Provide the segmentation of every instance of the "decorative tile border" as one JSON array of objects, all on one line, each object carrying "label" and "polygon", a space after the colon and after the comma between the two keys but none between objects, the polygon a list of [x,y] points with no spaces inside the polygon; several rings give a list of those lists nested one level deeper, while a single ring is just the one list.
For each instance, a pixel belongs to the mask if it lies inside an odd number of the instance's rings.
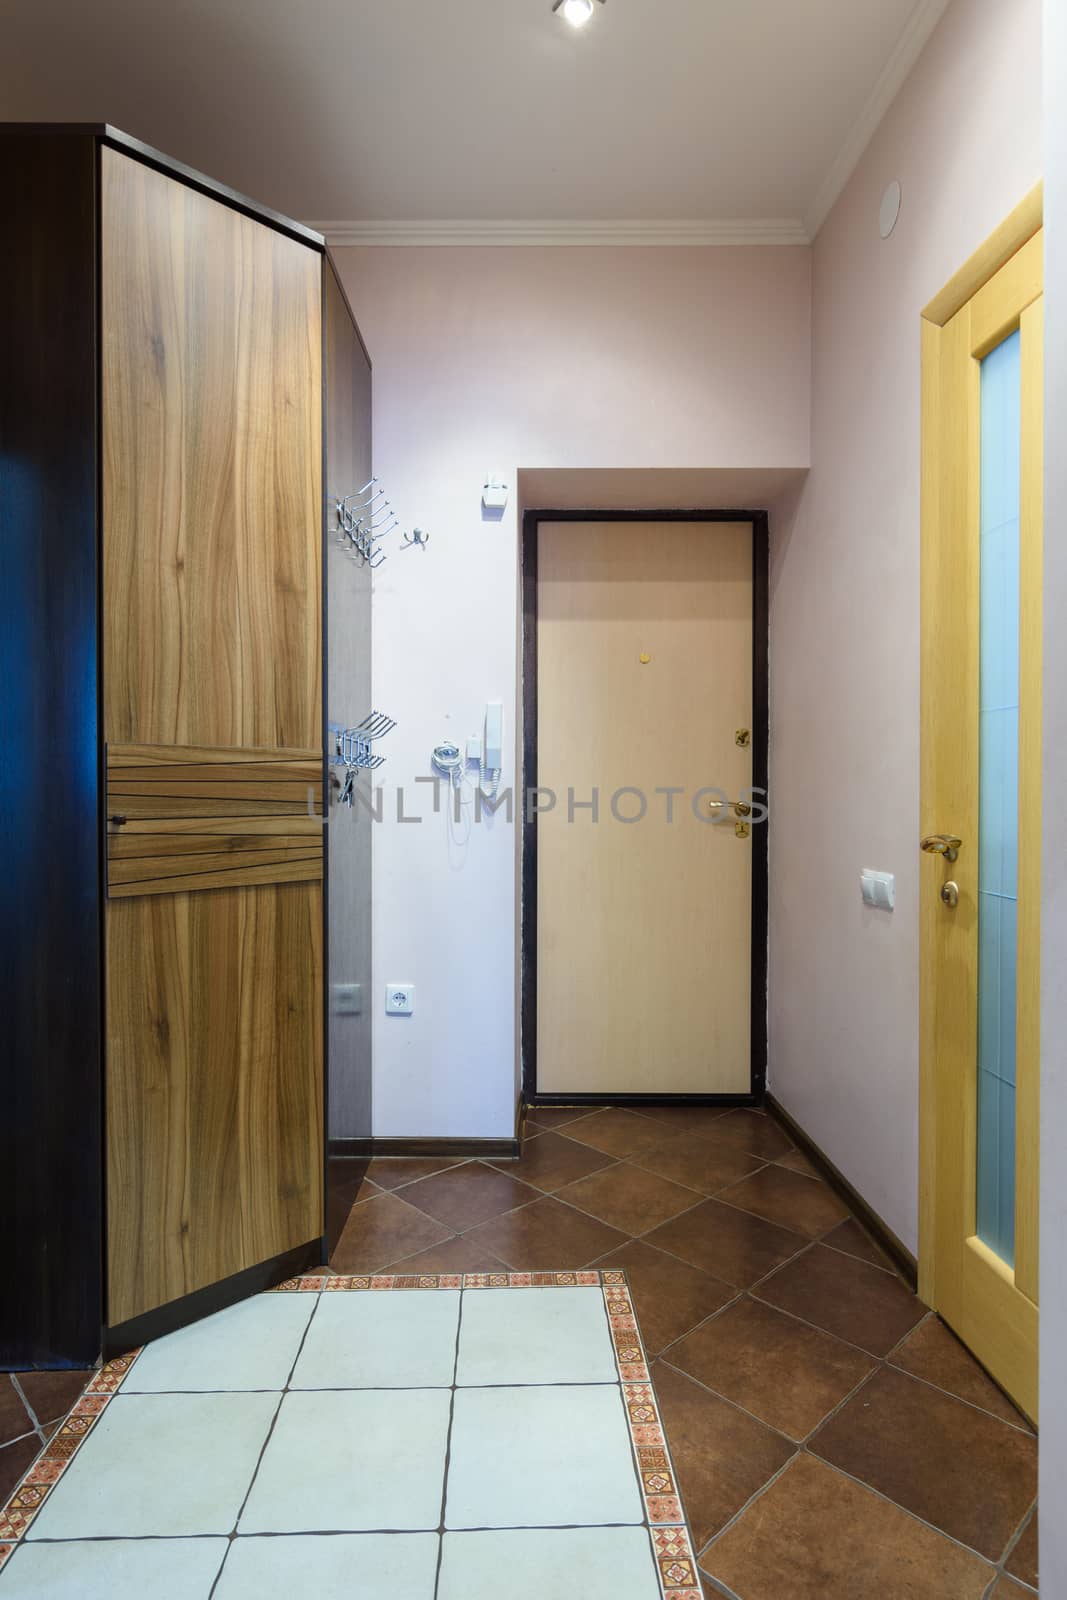
[{"label": "decorative tile border", "polygon": [[602,1280],[613,1275],[594,1270],[585,1271],[476,1274],[384,1274],[347,1276],[324,1274],[311,1274],[287,1280],[268,1292],[323,1292],[355,1290],[430,1289],[469,1289],[548,1287],[602,1287]]},{"label": "decorative tile border", "polygon": [[606,1270],[600,1275],[637,1470],[652,1540],[654,1557],[664,1600],[703,1600],[701,1583],[676,1477],[667,1442],[626,1277],[624,1270]]},{"label": "decorative tile border", "polygon": [[61,1426],[57,1429],[30,1468],[5,1506],[0,1509],[0,1570],[10,1557],[52,1490],[108,1405],[140,1353],[140,1349],[108,1362],[97,1371]]},{"label": "decorative tile border", "polygon": [[[663,1600],[703,1600],[692,1544],[626,1277],[623,1270],[481,1274],[393,1274],[342,1276],[323,1273],[302,1275],[278,1285],[271,1293],[317,1293],[419,1289],[478,1290],[559,1287],[595,1287],[603,1293],[633,1450]],[[6,1563],[52,1489],[120,1386],[139,1355],[139,1350],[106,1363],[97,1373],[0,1513],[0,1569]]]}]

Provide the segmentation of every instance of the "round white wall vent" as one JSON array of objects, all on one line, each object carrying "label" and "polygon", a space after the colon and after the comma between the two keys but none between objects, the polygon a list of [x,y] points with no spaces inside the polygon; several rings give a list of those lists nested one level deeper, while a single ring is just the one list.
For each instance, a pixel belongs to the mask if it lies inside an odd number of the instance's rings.
[{"label": "round white wall vent", "polygon": [[879,228],[882,239],[888,238],[895,227],[899,214],[901,202],[901,187],[899,181],[893,180],[886,188],[881,201],[879,216]]}]

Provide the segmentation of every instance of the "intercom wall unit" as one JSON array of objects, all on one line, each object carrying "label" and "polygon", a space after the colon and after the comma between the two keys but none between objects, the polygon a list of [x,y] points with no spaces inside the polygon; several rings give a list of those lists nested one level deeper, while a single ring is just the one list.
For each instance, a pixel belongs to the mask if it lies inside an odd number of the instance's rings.
[{"label": "intercom wall unit", "polygon": [[483,767],[488,772],[500,772],[503,765],[503,702],[488,702],[486,708],[484,735]]}]

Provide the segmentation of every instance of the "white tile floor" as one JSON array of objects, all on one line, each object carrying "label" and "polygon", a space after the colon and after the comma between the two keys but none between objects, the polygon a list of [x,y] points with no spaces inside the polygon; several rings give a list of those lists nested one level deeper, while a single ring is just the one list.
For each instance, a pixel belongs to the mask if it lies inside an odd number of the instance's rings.
[{"label": "white tile floor", "polygon": [[604,1304],[600,1287],[362,1291],[264,1295],[154,1344],[138,1358],[0,1574],[0,1600],[258,1600],[306,1594],[320,1600],[629,1600],[662,1600]]}]

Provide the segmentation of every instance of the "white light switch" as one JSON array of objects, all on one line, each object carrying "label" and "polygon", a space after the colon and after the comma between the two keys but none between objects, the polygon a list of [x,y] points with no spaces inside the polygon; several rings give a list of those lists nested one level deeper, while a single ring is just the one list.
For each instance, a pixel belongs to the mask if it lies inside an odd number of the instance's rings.
[{"label": "white light switch", "polygon": [[864,868],[861,872],[861,890],[864,903],[875,908],[893,911],[895,903],[895,875],[890,873]]},{"label": "white light switch", "polygon": [[335,1015],[360,1015],[362,1011],[362,986],[357,983],[343,983],[331,985],[332,1008]]}]

